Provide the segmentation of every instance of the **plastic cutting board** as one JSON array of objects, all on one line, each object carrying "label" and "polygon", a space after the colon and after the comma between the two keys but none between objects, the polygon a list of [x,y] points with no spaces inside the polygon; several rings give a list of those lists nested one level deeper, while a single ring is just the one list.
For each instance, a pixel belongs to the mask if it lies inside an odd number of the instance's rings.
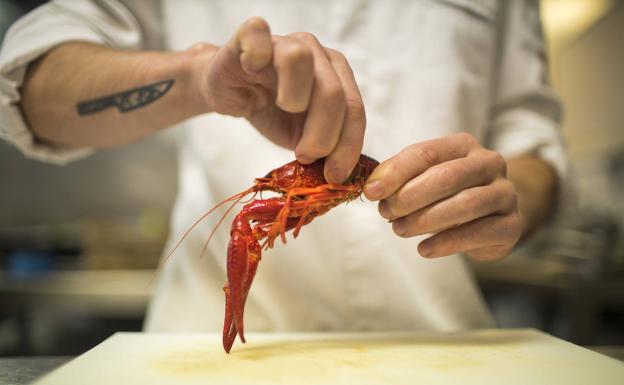
[{"label": "plastic cutting board", "polygon": [[624,384],[624,364],[616,360],[533,330],[510,330],[498,329],[438,334],[249,334],[245,346],[237,341],[230,355],[222,351],[220,335],[117,333],[96,347],[41,379],[36,385],[89,385],[232,384],[480,384],[514,385],[571,384]]}]

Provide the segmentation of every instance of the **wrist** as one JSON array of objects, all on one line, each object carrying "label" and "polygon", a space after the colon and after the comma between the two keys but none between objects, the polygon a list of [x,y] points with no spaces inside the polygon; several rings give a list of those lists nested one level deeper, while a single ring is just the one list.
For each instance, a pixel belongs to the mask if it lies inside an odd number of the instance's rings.
[{"label": "wrist", "polygon": [[176,53],[180,56],[180,77],[181,87],[184,91],[184,102],[192,115],[197,115],[214,111],[211,105],[208,95],[208,89],[207,74],[212,58],[218,49],[218,46],[202,43],[194,46],[184,51]]}]

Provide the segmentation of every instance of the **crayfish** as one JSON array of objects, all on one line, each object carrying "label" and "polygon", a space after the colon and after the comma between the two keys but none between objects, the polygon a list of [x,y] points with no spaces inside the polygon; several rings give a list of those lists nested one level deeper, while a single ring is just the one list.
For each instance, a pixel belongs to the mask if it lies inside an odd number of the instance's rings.
[{"label": "crayfish", "polygon": [[[320,159],[308,165],[293,161],[271,171],[265,177],[256,178],[253,186],[224,200],[202,216],[186,233],[169,255],[171,255],[193,227],[215,209],[227,202],[233,202],[206,241],[202,253],[218,227],[233,207],[249,194],[254,194],[251,199],[234,218],[231,228],[230,237],[227,253],[227,282],[224,286],[225,298],[225,315],[223,331],[223,347],[228,354],[237,336],[245,343],[243,314],[245,303],[261,257],[262,251],[273,247],[278,236],[286,244],[286,232],[294,230],[293,235],[295,239],[303,226],[308,224],[315,218],[326,213],[340,204],[360,197],[365,182],[379,162],[365,155],[361,155],[357,164],[349,177],[341,184],[331,184],[325,180],[323,172],[325,159]],[[280,195],[265,199],[254,199],[256,193],[270,191]]]}]

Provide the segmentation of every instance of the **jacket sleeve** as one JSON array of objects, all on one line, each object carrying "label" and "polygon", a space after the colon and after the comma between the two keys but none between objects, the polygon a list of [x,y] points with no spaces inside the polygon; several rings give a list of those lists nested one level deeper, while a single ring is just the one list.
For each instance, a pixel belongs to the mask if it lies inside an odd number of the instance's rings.
[{"label": "jacket sleeve", "polygon": [[537,1],[511,1],[501,3],[502,9],[497,66],[491,122],[486,139],[486,145],[498,151],[508,158],[524,153],[531,153],[550,163],[562,178],[567,174],[568,164],[563,138],[559,127],[561,119],[562,109],[561,104],[548,83],[548,70]]},{"label": "jacket sleeve", "polygon": [[89,154],[92,150],[88,148],[66,148],[40,143],[33,136],[20,110],[21,88],[28,65],[35,60],[59,44],[71,41],[80,41],[96,43],[119,49],[159,48],[157,20],[150,13],[148,7],[154,8],[155,2],[126,1],[127,4],[114,0],[55,0],[39,7],[15,22],[7,32],[0,51],[0,138],[14,144],[26,157],[54,163],[62,164]]}]

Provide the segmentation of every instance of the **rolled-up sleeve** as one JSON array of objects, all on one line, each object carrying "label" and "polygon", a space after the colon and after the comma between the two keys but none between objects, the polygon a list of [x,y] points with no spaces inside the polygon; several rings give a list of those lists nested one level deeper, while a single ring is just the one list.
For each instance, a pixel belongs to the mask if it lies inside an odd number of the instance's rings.
[{"label": "rolled-up sleeve", "polygon": [[143,44],[142,28],[134,16],[120,1],[102,0],[98,1],[78,0],[56,0],[41,6],[23,17],[11,26],[4,39],[0,53],[0,137],[16,146],[27,157],[49,162],[62,164],[89,154],[92,150],[88,148],[74,149],[53,146],[38,142],[31,132],[19,106],[21,98],[20,91],[28,65],[57,45],[71,41],[80,41],[97,43],[120,49],[140,49]]},{"label": "rolled-up sleeve", "polygon": [[567,174],[568,166],[564,143],[560,127],[562,108],[558,99],[548,84],[546,57],[537,1],[511,1],[501,3],[503,7],[502,18],[503,22],[500,31],[500,41],[494,104],[492,110],[492,118],[486,141],[488,147],[495,149],[508,158],[525,153],[531,153],[551,164],[562,178]]}]

